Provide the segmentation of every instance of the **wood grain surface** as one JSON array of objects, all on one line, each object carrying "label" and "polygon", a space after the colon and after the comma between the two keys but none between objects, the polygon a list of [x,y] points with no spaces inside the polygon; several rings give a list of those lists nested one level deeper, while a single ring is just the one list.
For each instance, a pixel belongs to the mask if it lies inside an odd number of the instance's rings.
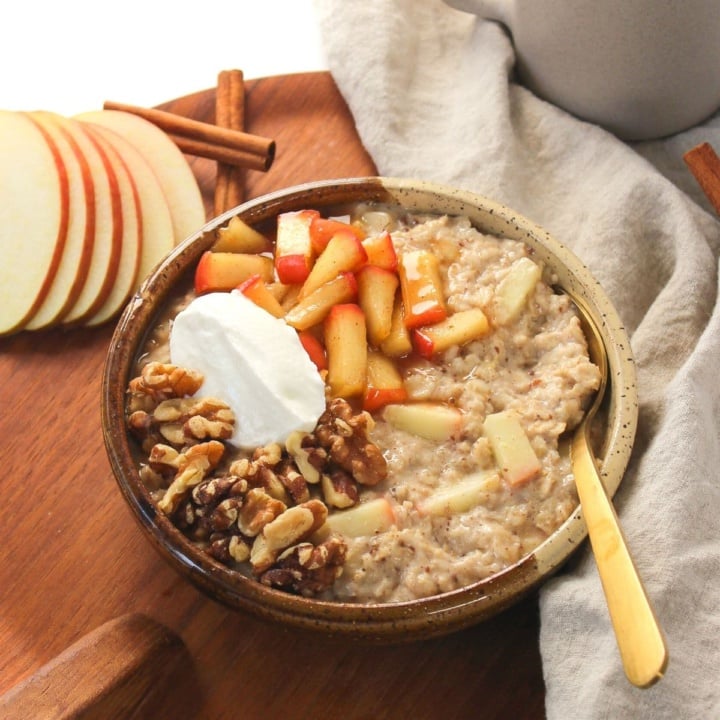
[{"label": "wood grain surface", "polygon": [[[539,654],[537,601],[534,596],[486,623],[440,639],[389,646],[364,645],[281,628],[228,609],[204,597],[166,565],[146,541],[116,487],[104,450],[100,425],[100,395],[103,364],[113,324],[94,329],[54,330],[0,338],[0,454],[2,458],[2,557],[0,575],[0,695],[5,694],[105,623],[131,613],[149,617],[179,636],[187,650],[184,681],[171,681],[158,672],[154,693],[166,701],[132,708],[124,717],[291,720],[303,718],[451,720],[468,718],[534,720],[544,717],[544,688]],[[276,161],[267,173],[248,171],[245,182],[248,198],[304,181],[375,174],[373,163],[359,142],[351,116],[329,73],[308,73],[247,82],[245,128],[278,141]],[[213,88],[160,106],[197,119],[213,121],[215,103]],[[190,158],[211,212],[216,165],[207,160]],[[131,103],[133,98],[107,98]]]}]

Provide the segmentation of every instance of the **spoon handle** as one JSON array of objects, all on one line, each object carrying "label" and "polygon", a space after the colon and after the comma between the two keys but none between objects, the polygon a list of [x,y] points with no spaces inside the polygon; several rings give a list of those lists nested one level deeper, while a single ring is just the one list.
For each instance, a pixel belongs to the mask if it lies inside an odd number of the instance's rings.
[{"label": "spoon handle", "polygon": [[589,536],[626,675],[633,685],[643,688],[649,687],[662,677],[668,662],[668,652],[662,632],[629,552],[613,506],[600,480],[595,463],[583,433],[579,431],[573,441],[573,468],[579,496]]}]

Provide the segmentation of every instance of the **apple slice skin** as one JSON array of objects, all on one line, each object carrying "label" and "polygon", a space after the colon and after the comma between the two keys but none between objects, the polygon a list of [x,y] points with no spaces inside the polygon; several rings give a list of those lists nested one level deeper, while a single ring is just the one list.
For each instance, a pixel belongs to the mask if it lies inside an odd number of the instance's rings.
[{"label": "apple slice skin", "polygon": [[118,273],[123,240],[123,202],[121,196],[120,182],[106,149],[81,123],[61,116],[52,116],[74,139],[84,155],[92,176],[94,199],[95,237],[87,277],[78,297],[63,319],[63,323],[77,326],[97,313],[109,296]]},{"label": "apple slice skin", "polygon": [[25,114],[11,111],[0,111],[0,196],[4,199],[0,207],[0,336],[21,330],[43,302],[49,291],[62,257],[68,224],[69,190],[67,173],[58,152],[52,143]]},{"label": "apple slice skin", "polygon": [[87,277],[95,239],[95,203],[92,176],[84,154],[73,138],[55,119],[51,113],[33,112],[28,115],[41,131],[52,139],[65,166],[68,178],[68,225],[65,244],[58,268],[47,296],[24,328],[31,330],[47,327],[62,320],[78,298]]},{"label": "apple slice skin", "polygon": [[141,219],[141,232],[142,240],[137,282],[144,279],[164,256],[175,246],[171,214],[161,186],[150,166],[136,148],[121,135],[103,126],[95,125],[94,129],[113,147],[127,168],[133,181],[138,194]]},{"label": "apple slice skin", "polygon": [[86,124],[86,129],[103,149],[115,173],[120,193],[122,216],[122,229],[121,250],[117,265],[117,273],[108,296],[100,307],[93,315],[84,319],[83,324],[90,326],[102,324],[112,317],[121,309],[128,299],[137,282],[144,239],[143,230],[143,217],[141,213],[140,199],[135,181],[122,157],[104,136],[100,129]]}]

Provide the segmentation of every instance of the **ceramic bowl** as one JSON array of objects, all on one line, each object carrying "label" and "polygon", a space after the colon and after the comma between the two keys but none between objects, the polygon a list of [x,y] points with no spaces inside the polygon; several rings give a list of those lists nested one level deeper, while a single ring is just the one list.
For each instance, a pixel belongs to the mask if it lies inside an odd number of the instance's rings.
[{"label": "ceramic bowl", "polygon": [[175,569],[206,594],[232,608],[296,628],[378,642],[394,642],[436,636],[455,631],[488,618],[518,601],[555,572],[586,537],[586,529],[581,510],[577,508],[560,528],[531,553],[512,566],[490,578],[452,592],[410,602],[363,605],[313,600],[272,589],[229,570],[196,548],[155,507],[138,474],[135,445],[125,429],[126,388],[145,337],[167,299],[181,283],[187,283],[201,254],[213,244],[215,230],[236,214],[252,226],[270,220],[280,212],[310,207],[320,209],[362,201],[390,202],[417,211],[467,215],[480,230],[526,242],[540,260],[556,274],[560,286],[571,290],[583,300],[599,324],[608,353],[611,380],[605,403],[599,442],[603,478],[609,493],[614,495],[628,464],[637,422],[637,399],[634,370],[628,337],[613,306],[586,267],[569,251],[540,228],[507,207],[465,191],[412,180],[380,178],[359,178],[312,183],[276,192],[248,202],[216,218],[174,250],[155,270],[126,308],[116,328],[107,359],[103,382],[102,415],[105,446],[120,490],[151,544]]}]

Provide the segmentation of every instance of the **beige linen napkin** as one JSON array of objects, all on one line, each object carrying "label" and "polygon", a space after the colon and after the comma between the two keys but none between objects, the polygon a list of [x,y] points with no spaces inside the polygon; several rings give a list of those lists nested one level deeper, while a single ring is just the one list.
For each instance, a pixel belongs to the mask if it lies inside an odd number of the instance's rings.
[{"label": "beige linen napkin", "polygon": [[640,428],[630,468],[615,500],[628,541],[667,636],[671,658],[666,677],[652,689],[638,690],[625,680],[590,548],[541,590],[541,624],[540,643],[547,694],[546,707],[548,719],[609,718],[720,718],[720,385],[716,376],[720,357],[720,309],[717,302],[720,225],[682,162],[682,153],[705,139],[720,147],[720,117],[668,140],[628,145],[595,126],[577,120],[512,82],[513,48],[501,26],[448,8],[439,0],[364,0],[360,3],[337,0],[315,0],[328,65],[353,114],[359,133],[381,174],[421,178],[460,186],[501,201],[542,225],[579,255],[603,284],[628,328],[637,360],[640,400]]}]

